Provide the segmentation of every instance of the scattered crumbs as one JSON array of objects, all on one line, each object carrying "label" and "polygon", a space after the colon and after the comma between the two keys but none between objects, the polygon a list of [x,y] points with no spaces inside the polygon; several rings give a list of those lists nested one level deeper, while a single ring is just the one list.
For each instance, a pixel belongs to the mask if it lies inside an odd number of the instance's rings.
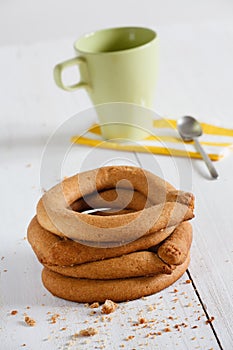
[{"label": "scattered crumbs", "polygon": [[25,316],[24,320],[27,325],[32,327],[36,325],[36,321],[28,316]]},{"label": "scattered crumbs", "polygon": [[93,336],[97,334],[98,332],[98,330],[94,328],[90,327],[89,328],[81,330],[79,333],[79,336]]},{"label": "scattered crumbs", "polygon": [[131,335],[130,335],[124,340],[128,341],[131,340],[135,338],[135,336]]},{"label": "scattered crumbs", "polygon": [[213,316],[207,320],[206,321],[206,322],[204,323],[209,324],[213,322],[215,318]]},{"label": "scattered crumbs", "polygon": [[189,279],[185,281],[186,284],[190,284],[191,282],[191,280]]},{"label": "scattered crumbs", "polygon": [[11,315],[15,315],[19,312],[16,310],[12,310],[11,313]]},{"label": "scattered crumbs", "polygon": [[92,303],[89,307],[92,308],[98,308],[99,307],[99,303],[97,302]]},{"label": "scattered crumbs", "polygon": [[115,311],[118,305],[114,302],[110,300],[105,300],[105,302],[102,307],[101,312],[101,313],[105,314],[109,314]]}]

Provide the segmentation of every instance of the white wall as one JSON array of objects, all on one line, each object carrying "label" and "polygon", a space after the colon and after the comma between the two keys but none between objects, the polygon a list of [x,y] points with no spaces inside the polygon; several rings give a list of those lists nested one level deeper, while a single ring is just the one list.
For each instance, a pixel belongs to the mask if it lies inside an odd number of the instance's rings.
[{"label": "white wall", "polygon": [[154,27],[159,31],[160,27],[164,25],[187,23],[193,25],[211,20],[215,21],[217,27],[220,20],[232,22],[233,6],[232,0],[137,0],[42,0],[0,0],[0,45],[31,43],[38,41],[50,39],[58,39],[66,37],[73,37],[74,39],[84,33],[104,27],[123,25],[142,25]]}]

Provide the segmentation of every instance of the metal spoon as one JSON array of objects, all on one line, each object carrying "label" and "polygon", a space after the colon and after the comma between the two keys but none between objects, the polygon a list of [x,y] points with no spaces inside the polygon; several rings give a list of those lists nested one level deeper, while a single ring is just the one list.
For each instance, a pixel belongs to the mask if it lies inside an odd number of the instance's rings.
[{"label": "metal spoon", "polygon": [[194,118],[190,116],[185,116],[180,118],[179,118],[177,122],[177,127],[180,135],[184,141],[194,141],[195,146],[205,162],[209,170],[212,177],[216,179],[219,177],[219,176],[209,157],[204,150],[200,144],[197,138],[202,135],[202,128],[199,122]]}]

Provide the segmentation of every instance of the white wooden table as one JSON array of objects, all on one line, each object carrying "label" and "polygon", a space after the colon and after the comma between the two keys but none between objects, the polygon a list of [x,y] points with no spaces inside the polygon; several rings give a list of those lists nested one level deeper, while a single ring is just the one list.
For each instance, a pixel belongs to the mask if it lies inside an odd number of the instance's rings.
[{"label": "white wooden table", "polygon": [[[0,99],[1,103],[0,168],[1,179],[0,262],[1,283],[0,288],[0,348],[8,350],[23,349],[159,349],[222,349],[231,350],[233,346],[233,236],[232,232],[233,222],[232,208],[233,188],[233,155],[215,164],[220,175],[220,180],[211,181],[206,178],[207,171],[202,161],[194,160],[190,163],[187,159],[104,150],[93,150],[87,147],[73,146],[62,166],[62,173],[55,174],[48,166],[46,184],[41,184],[40,174],[43,150],[49,137],[61,123],[74,114],[90,106],[90,101],[84,92],[66,93],[56,87],[52,79],[52,69],[55,63],[72,55],[71,45],[73,38],[25,46],[0,47]],[[98,167],[104,164],[128,164],[141,166],[156,173],[160,170],[166,179],[179,189],[192,191],[196,197],[196,217],[193,221],[194,233],[190,267],[183,277],[172,286],[160,293],[143,299],[121,304],[110,319],[101,320],[100,310],[94,315],[90,315],[91,310],[83,305],[65,301],[52,296],[43,287],[40,278],[41,267],[25,238],[27,225],[35,212],[35,206],[41,194],[41,187],[54,184],[64,175],[70,175],[78,171]],[[232,93],[233,27],[228,25],[217,28],[211,21],[193,31],[191,27],[178,25],[161,28],[161,62],[156,105],[157,110],[164,115],[175,117],[185,114],[192,114],[203,121],[222,122],[232,127]],[[69,146],[68,135],[61,135],[51,146],[56,163],[63,148]],[[72,335],[82,329],[91,326],[98,328],[99,333],[93,337],[72,339]],[[28,327],[24,321],[24,313],[36,320],[36,327]],[[141,326],[133,326],[140,316],[153,321]],[[91,120],[80,120],[79,129],[83,130],[91,124]],[[50,321],[53,314],[60,314],[55,324]],[[18,310],[17,315],[11,315],[12,310]],[[205,324],[213,316],[213,322]],[[175,31],[177,40],[172,40]],[[135,336],[129,340],[125,340],[130,336]],[[166,327],[172,331],[166,332]]]}]

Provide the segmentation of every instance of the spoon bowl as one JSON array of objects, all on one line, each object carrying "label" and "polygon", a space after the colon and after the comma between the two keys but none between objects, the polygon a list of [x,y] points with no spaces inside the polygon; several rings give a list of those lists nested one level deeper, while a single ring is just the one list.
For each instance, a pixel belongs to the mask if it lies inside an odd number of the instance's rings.
[{"label": "spoon bowl", "polygon": [[201,136],[203,132],[200,123],[194,118],[190,116],[185,116],[180,118],[179,118],[177,122],[177,125],[180,136],[186,141],[191,141],[195,138]]},{"label": "spoon bowl", "polygon": [[195,146],[198,152],[200,153],[208,168],[212,177],[216,180],[219,176],[209,157],[198,141],[198,137],[202,135],[203,132],[200,123],[194,118],[190,116],[185,116],[178,119],[177,124],[178,131],[180,135],[184,141],[194,141]]}]

